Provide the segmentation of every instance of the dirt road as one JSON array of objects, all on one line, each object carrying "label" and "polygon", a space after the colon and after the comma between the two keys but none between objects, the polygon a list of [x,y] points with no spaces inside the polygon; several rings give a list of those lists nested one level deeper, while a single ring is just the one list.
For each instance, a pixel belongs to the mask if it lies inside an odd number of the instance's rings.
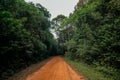
[{"label": "dirt road", "polygon": [[73,70],[61,57],[57,56],[58,57],[54,57],[41,68],[35,72],[31,74],[26,77],[26,80],[88,80],[86,78],[81,75],[80,75]]}]

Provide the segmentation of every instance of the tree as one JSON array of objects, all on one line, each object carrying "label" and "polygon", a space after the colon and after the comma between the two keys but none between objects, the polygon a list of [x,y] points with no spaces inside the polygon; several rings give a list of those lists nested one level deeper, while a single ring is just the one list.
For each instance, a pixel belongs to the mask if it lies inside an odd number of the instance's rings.
[{"label": "tree", "polygon": [[56,41],[55,41],[53,36],[49,30],[50,26],[51,28],[49,17],[50,19],[50,14],[45,7],[44,7],[40,4],[35,4],[31,2],[29,3],[27,3],[23,0],[0,0],[0,65],[3,65],[1,66],[0,67],[0,79],[2,80],[6,80],[7,77],[10,76],[24,68],[45,58],[55,54],[55,53],[53,54],[53,51],[56,46]]},{"label": "tree", "polygon": [[88,1],[89,0],[79,0],[79,1],[75,7],[75,11],[83,7]]},{"label": "tree", "polygon": [[[119,61],[120,57],[118,48],[119,48],[119,27],[120,20],[119,9],[120,11],[119,4],[120,6],[119,1],[111,0],[91,0],[89,1],[85,4],[83,4],[82,0],[80,0],[77,5],[76,8],[76,9],[72,15],[70,15],[68,19],[71,24],[70,20],[71,21],[73,21],[74,28],[73,31],[74,32],[72,36],[68,40],[64,39],[66,43],[67,52],[68,52],[67,56],[72,57],[70,58],[76,60],[81,61],[79,60],[83,61],[88,64],[92,64],[98,66],[103,66],[109,68],[109,67],[115,69],[119,70],[119,65],[117,64],[120,64]],[[68,37],[65,34],[66,26],[63,26],[61,34],[63,38],[62,32],[64,34],[64,38]],[[64,21],[64,19],[62,23],[66,23]],[[61,37],[60,39],[62,39]]]}]

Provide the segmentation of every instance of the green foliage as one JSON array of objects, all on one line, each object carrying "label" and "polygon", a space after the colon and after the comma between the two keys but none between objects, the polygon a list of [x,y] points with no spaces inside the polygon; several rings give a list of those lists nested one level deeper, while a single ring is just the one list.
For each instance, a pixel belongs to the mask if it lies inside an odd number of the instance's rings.
[{"label": "green foliage", "polygon": [[81,73],[90,80],[119,80],[120,78],[118,75],[119,75],[118,71],[115,71],[109,68],[110,69],[108,69],[104,67],[98,67],[100,68],[92,66],[91,66],[84,63],[80,61],[74,61],[70,59],[67,57],[65,57],[65,59],[69,64],[77,69],[77,71],[79,71]]},{"label": "green foliage", "polygon": [[30,65],[31,64],[41,60],[45,58],[55,54],[55,53],[51,52],[56,48],[56,42],[53,37],[49,30],[50,26],[50,20],[49,22],[50,14],[46,8],[45,8],[40,4],[27,3],[23,0],[1,0],[0,3],[0,66],[0,79],[3,80],[17,72],[22,69]]},{"label": "green foliage", "polygon": [[[57,45],[56,43],[57,47],[57,54],[64,54],[66,49],[65,48],[65,40],[68,38],[66,37],[68,33],[68,30],[62,30],[65,28],[61,26],[62,23],[65,18],[66,20],[66,16],[65,16],[61,14],[57,16],[58,17],[53,18],[51,24],[52,28],[55,32],[57,36],[57,40],[56,38],[57,42]],[[65,37],[65,35],[66,35],[66,36]]]},{"label": "green foliage", "polygon": [[[61,23],[62,28],[66,29],[66,27],[65,25],[72,23],[73,25],[73,30],[72,37],[69,37],[69,39],[64,41],[65,43],[66,41],[67,52],[66,56],[76,61],[82,61],[86,63],[92,65],[99,66],[103,69],[101,71],[104,73],[108,74],[110,69],[112,68],[114,73],[114,70],[120,70],[120,54],[119,56],[120,50],[120,14],[119,16],[120,12],[120,5],[119,1],[113,0],[92,0],[90,1],[82,6],[82,7],[76,9],[73,14],[69,16],[70,17],[64,20],[63,19],[62,25]],[[105,67],[105,69],[101,67],[101,66]],[[64,37],[67,37],[65,34]],[[116,78],[115,80],[117,80]]]}]

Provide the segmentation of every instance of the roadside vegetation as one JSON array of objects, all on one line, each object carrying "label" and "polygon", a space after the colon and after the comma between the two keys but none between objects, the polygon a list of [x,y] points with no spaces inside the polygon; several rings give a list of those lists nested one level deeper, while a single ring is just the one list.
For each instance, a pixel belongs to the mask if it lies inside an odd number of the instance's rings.
[{"label": "roadside vegetation", "polygon": [[64,57],[65,61],[70,65],[79,73],[83,75],[90,80],[119,80],[120,78],[120,76],[118,76],[119,74],[116,70],[116,72],[105,68],[101,66],[102,67],[92,66],[94,65],[89,65],[81,61],[74,61],[68,58],[69,57]]},{"label": "roadside vegetation", "polygon": [[74,61],[72,64],[79,65],[83,63],[94,67],[94,65],[96,69],[106,75],[114,76],[115,77],[111,80],[120,80],[119,76],[120,72],[120,1],[118,0],[79,0],[79,1],[75,7],[75,8],[74,12],[69,15],[69,17],[62,17],[65,15],[59,15],[55,18],[53,19],[53,23],[56,19],[58,24],[55,29],[57,29],[58,38],[60,45],[62,45],[64,48],[65,56]]},{"label": "roadside vegetation", "polygon": [[[40,4],[35,4],[31,2],[28,3],[23,0],[0,0],[0,80],[5,80],[10,76],[11,76],[16,73],[32,64],[47,58],[54,55],[63,54],[67,57],[68,62],[74,66],[82,73],[87,77],[92,80],[108,80],[120,80],[120,76],[119,78],[120,72],[120,0],[81,0],[76,4],[75,9],[73,13],[70,13],[69,17],[67,17],[61,14],[57,16],[50,21],[50,16],[51,16],[48,10]],[[50,31],[50,28],[54,30],[57,36],[57,39],[55,39]]]},{"label": "roadside vegetation", "polygon": [[55,54],[53,53],[56,53],[56,42],[54,38],[49,29],[50,29],[51,25],[50,20],[50,14],[45,7],[44,7],[40,4],[34,4],[31,2],[27,3],[23,0],[0,0],[0,80],[5,80],[9,77],[32,64],[47,58],[48,57]]}]

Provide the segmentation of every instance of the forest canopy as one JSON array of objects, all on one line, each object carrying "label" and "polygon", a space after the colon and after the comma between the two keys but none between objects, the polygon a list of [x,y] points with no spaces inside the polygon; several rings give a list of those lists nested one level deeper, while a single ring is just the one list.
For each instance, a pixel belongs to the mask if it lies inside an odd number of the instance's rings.
[{"label": "forest canopy", "polygon": [[11,75],[28,66],[49,56],[54,55],[53,53],[57,53],[55,52],[51,53],[53,49],[55,50],[56,41],[55,40],[49,29],[50,29],[51,25],[50,21],[50,17],[51,15],[47,9],[40,4],[35,4],[31,2],[27,3],[23,0],[0,0],[0,66],[0,80],[2,80]]},{"label": "forest canopy", "polygon": [[[115,74],[111,72],[119,72],[120,74],[120,0],[81,0],[76,4],[75,9],[73,13],[70,13],[69,17],[67,17],[61,14],[50,20],[51,15],[49,11],[44,7],[40,4],[35,4],[31,2],[28,2],[28,3],[23,0],[0,0],[0,80],[5,80],[10,76],[16,73],[32,64],[42,60],[51,56],[61,54],[65,54],[66,57],[72,60],[77,62],[81,62],[81,61],[87,64],[88,65],[95,66],[96,68],[100,68],[100,71],[107,74],[111,75]],[[57,39],[55,39],[50,31],[50,29],[54,29],[57,36]],[[118,76],[113,79],[115,80],[119,80]]]},{"label": "forest canopy", "polygon": [[[69,17],[62,20],[60,25],[59,26],[59,37],[58,39],[60,43],[64,44],[63,47],[65,47],[66,53],[65,55],[71,59],[77,61],[81,61],[86,63],[90,65],[93,65],[97,67],[106,67],[102,69],[102,71],[108,73],[108,74],[112,72],[109,71],[119,71],[120,69],[120,28],[120,1],[118,0],[79,0],[79,1],[75,7],[75,8],[74,12],[69,15]],[[114,79],[117,80],[119,79]],[[106,70],[107,69],[109,70]]]}]

